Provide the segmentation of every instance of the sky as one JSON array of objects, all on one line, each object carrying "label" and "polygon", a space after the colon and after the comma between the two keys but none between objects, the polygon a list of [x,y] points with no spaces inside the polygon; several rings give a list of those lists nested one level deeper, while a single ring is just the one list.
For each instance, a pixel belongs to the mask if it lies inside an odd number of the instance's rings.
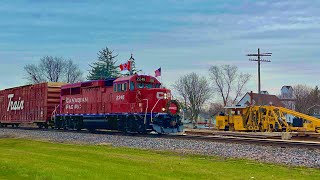
[{"label": "sky", "polygon": [[256,0],[139,0],[135,1],[117,0],[70,0],[66,1],[32,0],[1,0],[0,7],[0,89],[26,84],[25,73],[23,68],[26,64],[37,63],[42,56],[58,56],[74,60],[86,74],[89,69],[89,65],[97,60],[97,52],[106,46],[118,55],[118,63],[125,63],[132,52],[137,66],[146,74],[153,74],[157,68],[162,67],[162,82],[170,87],[180,76],[193,72],[199,73],[209,79],[208,70],[211,65],[231,64],[238,66],[240,72],[249,73],[252,77],[247,86],[248,91],[257,91],[257,63],[249,61],[246,54],[256,53],[258,48],[263,52],[272,52],[271,63],[262,63],[261,72],[262,90],[266,90],[271,94],[279,94],[282,86],[287,85],[304,84],[312,86],[319,85],[319,76],[320,62],[318,58],[320,39],[320,0],[311,1],[307,0]]}]

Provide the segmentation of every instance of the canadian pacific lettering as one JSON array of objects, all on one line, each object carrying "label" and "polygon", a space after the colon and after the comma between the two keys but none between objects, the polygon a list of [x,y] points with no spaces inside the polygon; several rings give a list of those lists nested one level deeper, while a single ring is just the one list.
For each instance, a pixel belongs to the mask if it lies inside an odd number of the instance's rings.
[{"label": "canadian pacific lettering", "polygon": [[88,102],[88,97],[81,97],[71,98],[67,97],[66,99],[66,103],[65,108],[68,109],[81,109],[81,103],[85,103]]}]

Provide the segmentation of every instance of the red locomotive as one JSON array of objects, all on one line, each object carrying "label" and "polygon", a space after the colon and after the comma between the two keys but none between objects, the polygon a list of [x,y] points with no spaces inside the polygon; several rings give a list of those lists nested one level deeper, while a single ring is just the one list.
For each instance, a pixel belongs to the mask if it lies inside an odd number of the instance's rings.
[{"label": "red locomotive", "polygon": [[[17,96],[10,97],[6,94],[0,97],[1,106],[0,117],[0,125],[17,124],[25,122],[35,122],[43,126],[47,126],[53,118],[55,128],[74,129],[79,130],[85,128],[90,130],[101,129],[119,130],[125,132],[134,132],[143,133],[154,130],[160,133],[172,133],[181,132],[183,128],[179,114],[180,108],[178,102],[171,99],[171,91],[161,87],[161,83],[155,78],[151,76],[141,75],[133,75],[129,76],[102,80],[97,80],[64,85],[59,88],[60,97],[54,96],[55,99],[44,92],[40,95],[36,89],[32,90],[20,87],[14,89],[20,89],[21,93]],[[36,112],[40,115],[30,117],[31,112]],[[14,111],[6,111],[12,105]],[[21,100],[24,99],[23,104],[24,108],[21,109]],[[12,115],[18,113],[22,114],[20,116]],[[1,102],[1,97],[7,100]],[[38,101],[32,105],[31,101]],[[55,104],[48,104],[48,102],[55,102]],[[7,102],[8,98],[13,104]],[[26,94],[35,94],[31,96]],[[51,101],[47,98],[51,97]]]},{"label": "red locomotive", "polygon": [[151,76],[141,75],[130,75],[132,76],[121,77],[116,79],[98,80],[65,85],[61,87],[60,113],[55,115],[55,126],[58,128],[72,128],[77,129],[86,128],[90,130],[99,129],[103,129],[118,130],[126,132],[137,132],[142,133],[154,130],[160,133],[173,133],[182,131],[183,127],[179,115],[179,104],[175,101],[171,99],[171,90],[162,88],[160,82],[155,78]]}]

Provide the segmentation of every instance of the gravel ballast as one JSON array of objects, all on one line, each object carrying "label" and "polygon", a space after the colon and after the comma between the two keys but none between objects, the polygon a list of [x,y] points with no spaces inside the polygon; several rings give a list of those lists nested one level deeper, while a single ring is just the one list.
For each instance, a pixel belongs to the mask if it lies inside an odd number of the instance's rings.
[{"label": "gravel ballast", "polygon": [[312,149],[293,147],[284,148],[276,146],[266,146],[250,144],[214,142],[189,140],[173,139],[149,137],[128,136],[104,134],[94,134],[71,132],[49,131],[14,129],[0,129],[0,137],[13,137],[33,139],[43,139],[58,142],[64,142],[73,143],[73,142],[89,144],[110,144],[119,147],[127,147],[144,149],[163,150],[167,150],[185,153],[190,153],[206,155],[210,155],[233,158],[242,158],[271,163],[284,164],[294,166],[302,166],[320,168],[320,149]]}]

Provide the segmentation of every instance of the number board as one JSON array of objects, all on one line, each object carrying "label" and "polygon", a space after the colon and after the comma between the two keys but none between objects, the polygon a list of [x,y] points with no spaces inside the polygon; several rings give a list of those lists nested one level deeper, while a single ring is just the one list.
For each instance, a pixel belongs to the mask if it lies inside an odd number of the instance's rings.
[{"label": "number board", "polygon": [[154,83],[155,81],[155,79],[151,77],[148,77],[140,76],[136,78],[136,81],[139,82],[149,82]]},{"label": "number board", "polygon": [[142,76],[138,77],[137,77],[136,81],[140,81],[145,82],[146,81],[146,77],[140,77]]}]

